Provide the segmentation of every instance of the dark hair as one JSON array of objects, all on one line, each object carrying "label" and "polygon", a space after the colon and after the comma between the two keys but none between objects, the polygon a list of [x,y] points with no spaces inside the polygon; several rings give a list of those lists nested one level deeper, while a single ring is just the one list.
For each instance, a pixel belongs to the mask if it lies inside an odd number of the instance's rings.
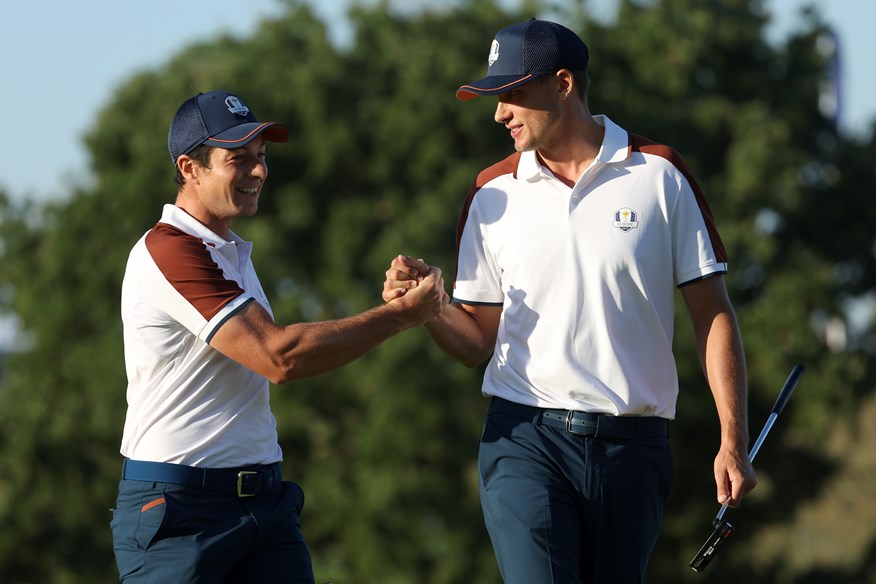
[{"label": "dark hair", "polygon": [[590,79],[587,70],[575,71],[572,72],[575,83],[577,87],[580,100],[586,104],[587,95],[590,83]]},{"label": "dark hair", "polygon": [[[200,145],[187,154],[187,156],[194,160],[200,166],[207,169],[211,168],[210,161],[214,147],[204,144]],[[186,183],[185,178],[180,171],[177,165],[175,180],[178,190],[181,190]]]}]

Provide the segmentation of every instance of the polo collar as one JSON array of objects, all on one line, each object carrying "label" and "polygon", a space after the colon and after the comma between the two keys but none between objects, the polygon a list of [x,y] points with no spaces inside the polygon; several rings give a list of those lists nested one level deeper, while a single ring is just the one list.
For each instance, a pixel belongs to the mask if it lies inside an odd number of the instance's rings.
[{"label": "polo collar", "polygon": [[[605,129],[603,141],[594,164],[618,163],[627,159],[631,153],[630,142],[628,132],[612,121],[606,115],[593,115],[594,121]],[[550,175],[549,171],[539,163],[535,151],[526,151],[521,153],[517,171],[518,178],[528,181],[533,182]]]},{"label": "polo collar", "polygon": [[201,223],[187,212],[178,206],[171,204],[165,204],[163,207],[161,222],[171,225],[180,229],[188,234],[199,238],[208,244],[217,249],[230,244],[240,244],[247,243],[243,240],[232,231],[229,240],[224,239]]}]

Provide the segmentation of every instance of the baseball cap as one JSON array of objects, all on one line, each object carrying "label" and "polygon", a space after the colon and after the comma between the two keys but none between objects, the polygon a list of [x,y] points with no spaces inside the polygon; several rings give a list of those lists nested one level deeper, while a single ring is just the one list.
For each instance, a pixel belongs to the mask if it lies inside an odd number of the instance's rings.
[{"label": "baseball cap", "polygon": [[259,122],[253,113],[238,96],[222,91],[211,91],[206,93],[200,93],[186,100],[177,111],[170,125],[168,133],[168,147],[172,161],[175,165],[180,155],[186,154],[203,144],[229,149],[243,147],[259,135],[272,142],[287,142],[289,135],[287,127],[275,122]]},{"label": "baseball cap", "polygon": [[461,86],[456,93],[457,98],[464,101],[470,100],[482,95],[495,95],[506,92],[525,84],[542,75],[553,73],[561,69],[568,69],[574,72],[587,70],[589,56],[588,48],[576,33],[559,24],[533,18],[528,21],[506,27],[499,31],[492,42],[489,54],[487,76],[470,84]]}]

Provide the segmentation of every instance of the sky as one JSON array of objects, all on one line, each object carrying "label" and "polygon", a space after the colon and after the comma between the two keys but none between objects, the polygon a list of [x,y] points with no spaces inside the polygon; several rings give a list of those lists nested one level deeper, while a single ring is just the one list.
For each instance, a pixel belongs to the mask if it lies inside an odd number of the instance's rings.
[{"label": "sky", "polygon": [[[110,102],[117,88],[136,72],[160,68],[185,46],[226,33],[243,37],[255,30],[259,22],[283,11],[279,0],[153,0],[147,3],[130,0],[90,0],[86,2],[64,2],[60,0],[14,0],[4,6],[0,48],[2,103],[6,139],[2,141],[0,185],[16,202],[26,199],[42,202],[67,196],[71,184],[88,184],[88,157],[81,138],[95,124],[96,114]],[[841,87],[841,128],[848,134],[863,137],[876,117],[876,79],[871,61],[876,54],[876,36],[871,29],[876,20],[876,0],[766,0],[775,21],[769,33],[772,40],[781,40],[802,24],[798,12],[803,5],[814,5],[839,35],[843,83]],[[326,22],[339,23],[333,33],[338,41],[344,36],[343,16],[349,0],[315,0],[311,3]],[[600,9],[609,10],[613,0],[593,0]]]}]

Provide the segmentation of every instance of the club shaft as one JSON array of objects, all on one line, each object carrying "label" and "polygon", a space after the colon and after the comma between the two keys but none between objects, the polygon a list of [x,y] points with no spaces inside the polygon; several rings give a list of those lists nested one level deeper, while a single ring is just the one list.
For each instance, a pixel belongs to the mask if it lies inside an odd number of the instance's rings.
[{"label": "club shaft", "polygon": [[749,454],[749,460],[752,464],[762,444],[778,417],[778,413],[774,412],[770,414],[770,415],[767,421]]}]

